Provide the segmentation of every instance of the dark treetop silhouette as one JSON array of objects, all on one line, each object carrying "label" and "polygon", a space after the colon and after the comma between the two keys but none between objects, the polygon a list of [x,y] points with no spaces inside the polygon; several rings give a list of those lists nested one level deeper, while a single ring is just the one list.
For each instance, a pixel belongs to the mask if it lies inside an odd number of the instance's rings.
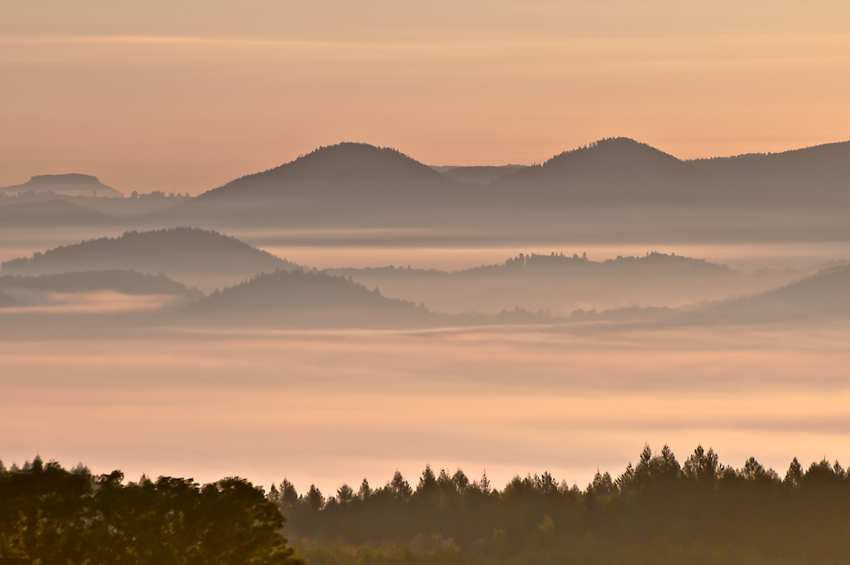
[{"label": "dark treetop silhouette", "polygon": [[681,465],[667,446],[655,455],[647,446],[634,466],[630,464],[618,478],[599,471],[584,490],[555,479],[551,474],[517,476],[500,491],[492,488],[486,475],[472,482],[461,470],[435,472],[427,466],[415,488],[398,473],[384,486],[374,490],[365,479],[357,490],[344,484],[328,499],[314,486],[301,496],[287,480],[274,487],[269,495],[286,514],[295,548],[313,565],[440,563],[483,565],[563,563],[568,564],[679,565],[762,564],[781,565],[846,563],[850,542],[847,513],[850,503],[850,476],[839,463],[817,462],[804,469],[794,458],[783,476],[749,458],[740,469],[721,465],[715,452],[698,447]]}]

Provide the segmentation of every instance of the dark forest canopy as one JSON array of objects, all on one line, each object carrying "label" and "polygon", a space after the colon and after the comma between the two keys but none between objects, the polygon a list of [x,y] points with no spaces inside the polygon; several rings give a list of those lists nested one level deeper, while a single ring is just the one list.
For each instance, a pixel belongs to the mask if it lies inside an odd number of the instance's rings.
[{"label": "dark forest canopy", "polygon": [[0,463],[0,562],[4,565],[120,565],[124,564],[143,565],[301,565],[281,533],[285,521],[276,505],[266,499],[262,490],[239,478],[229,478],[202,486],[190,479],[162,477],[154,481],[143,478],[137,483],[124,484],[121,471],[95,476],[81,466],[69,472],[54,462],[44,463],[38,458],[19,469],[6,470]]},{"label": "dark forest canopy", "polygon": [[473,481],[460,470],[435,472],[428,466],[414,485],[397,472],[385,486],[373,489],[365,479],[359,486],[343,485],[327,499],[315,485],[300,496],[288,480],[272,488],[268,497],[281,506],[300,554],[313,564],[395,563],[534,564],[542,563],[677,564],[845,564],[850,546],[848,511],[850,507],[850,474],[837,462],[820,461],[803,468],[795,457],[783,475],[764,467],[751,457],[739,469],[720,464],[716,452],[699,447],[681,463],[667,447],[654,454],[648,447],[617,477],[598,472],[586,489],[570,486],[547,473],[515,477],[501,490],[493,489],[486,475]]}]

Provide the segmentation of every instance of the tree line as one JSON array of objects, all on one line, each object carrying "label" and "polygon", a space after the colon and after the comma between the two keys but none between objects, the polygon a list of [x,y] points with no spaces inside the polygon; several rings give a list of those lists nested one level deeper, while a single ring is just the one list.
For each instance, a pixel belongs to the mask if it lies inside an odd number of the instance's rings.
[{"label": "tree line", "polygon": [[54,462],[44,463],[38,458],[19,469],[14,466],[8,471],[0,462],[0,565],[303,565],[281,533],[285,521],[277,505],[267,499],[263,490],[240,478],[228,478],[202,486],[190,479],[163,477],[153,481],[144,478],[137,483],[124,484],[121,471],[95,476],[81,466],[69,471]]},{"label": "tree line", "polygon": [[715,451],[698,447],[681,464],[666,445],[658,454],[646,446],[635,465],[630,464],[617,478],[599,471],[585,489],[556,480],[551,474],[516,476],[500,490],[492,488],[486,476],[472,481],[462,472],[424,470],[415,488],[398,471],[386,485],[373,489],[365,479],[357,490],[345,484],[328,498],[314,485],[303,495],[287,480],[272,487],[268,496],[287,516],[289,533],[299,554],[312,565],[390,563],[524,564],[529,563],[642,563],[721,564],[757,563],[765,565],[846,563],[850,551],[850,474],[837,462],[819,461],[804,468],[795,457],[783,476],[750,457],[741,468],[722,465]]}]

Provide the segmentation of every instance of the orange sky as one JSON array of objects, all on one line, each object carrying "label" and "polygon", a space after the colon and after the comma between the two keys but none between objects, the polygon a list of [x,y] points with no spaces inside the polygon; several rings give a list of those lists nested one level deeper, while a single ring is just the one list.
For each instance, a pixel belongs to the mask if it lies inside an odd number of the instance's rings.
[{"label": "orange sky", "polygon": [[122,192],[160,190],[199,193],[242,175],[273,167],[320,146],[348,140],[394,147],[427,164],[492,164],[540,162],[563,150],[609,136],[627,135],[683,158],[781,150],[850,139],[850,3],[843,1],[771,1],[694,3],[669,0],[538,2],[413,0],[409,2],[324,0],[310,3],[283,1],[138,2],[11,0],[0,4],[0,186],[24,182],[34,174],[73,172],[93,174]]}]

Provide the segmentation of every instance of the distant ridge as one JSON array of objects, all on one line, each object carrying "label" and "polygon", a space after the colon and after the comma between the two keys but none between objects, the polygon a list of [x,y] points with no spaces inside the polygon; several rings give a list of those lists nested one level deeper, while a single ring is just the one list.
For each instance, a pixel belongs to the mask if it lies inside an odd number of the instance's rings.
[{"label": "distant ridge", "polygon": [[123,197],[122,193],[108,186],[102,184],[96,176],[72,173],[70,174],[48,175],[33,176],[27,183],[0,188],[0,193],[13,194],[30,192],[31,191],[36,193],[51,192],[62,195],[73,196]]}]

